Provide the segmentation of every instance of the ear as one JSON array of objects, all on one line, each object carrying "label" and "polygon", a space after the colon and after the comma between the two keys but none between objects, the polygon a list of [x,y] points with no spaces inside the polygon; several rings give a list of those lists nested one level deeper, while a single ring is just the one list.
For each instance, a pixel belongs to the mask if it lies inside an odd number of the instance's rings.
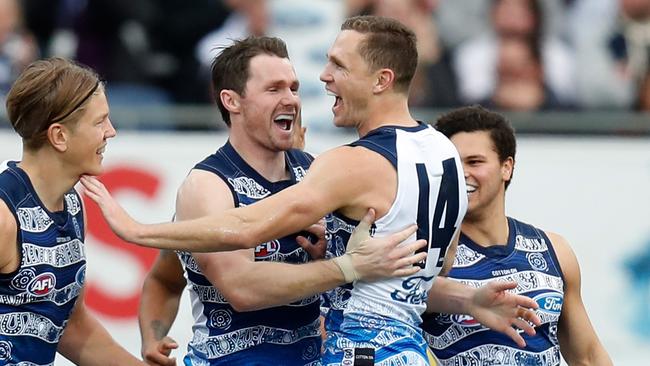
[{"label": "ear", "polygon": [[219,95],[221,102],[227,110],[231,113],[236,114],[240,113],[241,109],[240,104],[240,95],[234,91],[229,89],[224,89],[220,91]]},{"label": "ear", "polygon": [[513,171],[515,162],[513,158],[512,157],[508,157],[502,164],[501,168],[502,170],[502,179],[505,181],[510,181],[512,178]]},{"label": "ear", "polygon": [[376,77],[375,83],[373,87],[373,93],[377,94],[385,91],[393,86],[395,79],[395,75],[394,71],[390,69],[385,68],[379,70],[375,73]]},{"label": "ear", "polygon": [[49,142],[56,151],[63,152],[67,151],[68,147],[68,143],[70,130],[63,125],[59,123],[52,123],[48,128],[47,133],[47,137]]}]

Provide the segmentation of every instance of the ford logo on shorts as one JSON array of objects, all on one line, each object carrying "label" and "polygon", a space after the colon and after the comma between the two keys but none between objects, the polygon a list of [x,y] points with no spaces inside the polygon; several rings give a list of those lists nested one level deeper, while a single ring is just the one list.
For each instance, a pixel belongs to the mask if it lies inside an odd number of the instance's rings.
[{"label": "ford logo on shorts", "polygon": [[532,299],[540,306],[538,310],[544,312],[552,314],[559,314],[561,311],[563,303],[563,297],[555,293],[545,293],[536,296]]},{"label": "ford logo on shorts", "polygon": [[55,289],[56,282],[56,278],[53,273],[47,272],[39,275],[31,280],[27,287],[27,291],[31,294],[35,296],[44,296],[48,294]]}]

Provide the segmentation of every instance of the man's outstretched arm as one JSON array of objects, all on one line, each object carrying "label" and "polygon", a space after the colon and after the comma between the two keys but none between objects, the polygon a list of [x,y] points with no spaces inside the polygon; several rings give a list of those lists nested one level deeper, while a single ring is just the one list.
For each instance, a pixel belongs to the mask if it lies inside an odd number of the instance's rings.
[{"label": "man's outstretched arm", "polygon": [[251,205],[227,210],[196,219],[179,222],[146,225],[133,220],[109,193],[100,181],[93,177],[87,176],[80,178],[86,190],[85,194],[97,202],[108,223],[116,234],[126,241],[149,247],[196,252],[208,252],[254,248],[257,244],[282,237],[297,232],[313,224],[329,213],[345,207],[354,206],[359,207],[357,220],[361,218],[366,209],[373,206],[361,201],[359,197],[368,195],[368,186],[377,181],[377,172],[368,167],[367,156],[358,153],[347,147],[340,147],[319,156],[312,164],[306,176],[301,182]]},{"label": "man's outstretched arm", "polygon": [[[130,218],[96,178],[88,177],[81,178],[88,196],[98,203],[113,230],[125,240],[146,246],[167,249],[179,249],[194,252],[206,252],[252,248],[261,243],[299,231],[317,221],[328,213],[347,206],[365,207],[360,203],[360,198],[368,194],[369,181],[376,181],[376,176],[367,163],[367,157],[354,152],[352,148],[339,148],[318,156],[304,180],[297,184],[252,205],[224,211],[220,214],[181,222],[150,225],[143,225]],[[408,246],[397,247],[404,235],[394,235],[384,238],[375,238],[365,241],[358,252],[347,253],[342,257],[351,263],[352,268],[365,267],[370,270],[368,263],[385,263],[387,259],[398,260],[401,266],[417,262],[422,255],[407,251]],[[368,278],[408,275],[417,271],[418,267],[398,268],[378,267]]]},{"label": "man's outstretched arm", "polygon": [[435,280],[428,296],[427,312],[436,312],[454,314],[466,314],[470,315],[484,326],[507,335],[521,347],[525,347],[525,342],[515,328],[521,329],[530,335],[535,335],[534,326],[540,325],[541,321],[534,311],[538,306],[536,302],[528,297],[507,292],[518,285],[514,282],[501,282],[493,281],[484,286],[477,289],[439,275]]},{"label": "man's outstretched arm", "polygon": [[[201,272],[223,295],[237,311],[248,311],[286,304],[315,295],[348,282],[345,275],[333,260],[320,260],[299,264],[286,263],[271,261],[256,261],[253,248],[234,251],[192,254]],[[212,173],[194,169],[187,177],[178,192],[176,204],[176,217],[178,221],[189,220],[208,215],[213,215],[235,207],[231,191],[222,178]],[[358,268],[360,273],[353,273],[347,277],[369,276],[379,268],[391,266],[401,267],[400,263],[390,260],[385,263],[369,263]],[[371,211],[359,225],[358,230],[366,234],[364,238],[357,238],[357,243],[367,239],[374,216]],[[413,233],[414,227],[405,233],[405,238]]]}]

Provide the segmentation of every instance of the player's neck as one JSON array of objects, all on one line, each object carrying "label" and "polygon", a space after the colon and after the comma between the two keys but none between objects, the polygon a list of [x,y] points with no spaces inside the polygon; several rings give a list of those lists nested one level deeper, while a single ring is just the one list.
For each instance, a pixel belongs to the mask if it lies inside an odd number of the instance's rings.
[{"label": "player's neck", "polygon": [[34,152],[24,151],[22,160],[18,166],[26,172],[39,198],[48,210],[52,212],[63,210],[63,200],[64,194],[70,190],[78,181],[79,177],[70,175],[60,160],[56,158],[55,154],[44,149]]},{"label": "player's neck", "polygon": [[505,212],[505,208],[503,203],[496,205],[490,209],[484,209],[481,213],[476,215],[468,214],[462,224],[461,227],[462,232],[477,244],[486,247],[497,245],[506,245],[509,237],[509,230],[508,221]]},{"label": "player's neck", "polygon": [[359,136],[362,137],[371,131],[386,125],[397,126],[412,127],[417,125],[416,120],[412,117],[408,108],[408,103],[407,99],[403,94],[392,94],[374,98],[369,101],[368,110],[368,118],[358,127]]},{"label": "player's neck", "polygon": [[284,151],[273,151],[260,145],[250,139],[243,139],[237,138],[231,135],[230,142],[233,147],[246,163],[251,166],[254,170],[270,182],[274,182],[288,179],[289,175],[286,168],[285,156]]}]

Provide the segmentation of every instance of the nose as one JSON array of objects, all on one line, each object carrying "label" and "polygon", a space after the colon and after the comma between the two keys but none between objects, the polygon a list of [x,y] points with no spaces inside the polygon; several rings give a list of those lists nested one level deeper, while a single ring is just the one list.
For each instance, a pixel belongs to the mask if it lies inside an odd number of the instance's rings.
[{"label": "nose", "polygon": [[107,120],[107,129],[105,133],[105,137],[106,139],[115,137],[117,133],[116,129],[114,127],[109,117]]},{"label": "nose", "polygon": [[298,92],[294,91],[290,89],[286,89],[289,91],[281,98],[281,103],[286,106],[296,106],[297,109],[300,105],[301,101]]},{"label": "nose", "polygon": [[332,81],[331,72],[330,74],[329,67],[329,61],[324,68],[319,76],[319,77],[321,81],[326,83]]}]

